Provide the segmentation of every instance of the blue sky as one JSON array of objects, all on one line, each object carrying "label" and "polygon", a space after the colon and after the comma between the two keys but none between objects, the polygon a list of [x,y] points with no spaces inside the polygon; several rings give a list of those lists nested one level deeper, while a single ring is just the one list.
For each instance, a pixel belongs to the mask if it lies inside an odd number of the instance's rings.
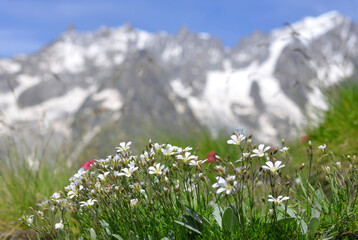
[{"label": "blue sky", "polygon": [[70,25],[74,25],[77,31],[93,31],[104,25],[114,27],[130,22],[134,27],[151,32],[165,31],[174,35],[183,25],[195,32],[205,32],[215,37],[222,39],[224,45],[230,47],[235,45],[241,37],[251,34],[255,30],[266,32],[274,28],[282,27],[285,22],[294,22],[306,16],[316,16],[332,10],[336,10],[357,22],[358,14],[358,0],[229,0],[113,0],[0,0],[0,57],[10,57],[15,55],[34,52],[55,39]]}]

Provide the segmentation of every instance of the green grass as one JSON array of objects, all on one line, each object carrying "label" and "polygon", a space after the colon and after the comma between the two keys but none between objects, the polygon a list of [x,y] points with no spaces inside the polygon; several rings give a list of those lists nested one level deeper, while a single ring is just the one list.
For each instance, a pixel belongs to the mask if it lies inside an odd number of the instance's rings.
[{"label": "green grass", "polygon": [[326,91],[326,95],[328,100],[328,110],[323,115],[323,122],[318,125],[320,126],[313,128],[307,130],[308,134],[312,140],[324,143],[326,138],[331,149],[338,153],[343,153],[353,155],[353,154],[358,155],[358,137],[357,139],[358,131],[358,82],[353,80],[347,80],[342,83],[331,88]]},{"label": "green grass", "polygon": [[4,233],[11,232],[24,227],[18,220],[25,211],[28,211],[29,207],[33,207],[41,200],[47,199],[54,192],[62,188],[68,183],[68,178],[76,171],[70,166],[66,165],[66,159],[60,148],[56,154],[47,154],[45,149],[41,151],[31,148],[31,146],[23,142],[20,147],[18,143],[16,143],[12,137],[7,138],[0,154],[0,164],[1,162],[0,172],[0,233]]}]

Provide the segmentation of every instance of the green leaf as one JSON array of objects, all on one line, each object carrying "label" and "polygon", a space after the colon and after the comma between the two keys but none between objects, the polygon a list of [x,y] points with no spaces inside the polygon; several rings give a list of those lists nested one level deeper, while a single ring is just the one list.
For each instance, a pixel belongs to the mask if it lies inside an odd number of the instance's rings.
[{"label": "green leaf", "polygon": [[190,216],[197,222],[201,225],[207,224],[208,225],[210,224],[208,220],[205,217],[201,216],[195,212],[195,211],[188,208],[185,208],[184,211],[188,213],[189,217]]},{"label": "green leaf", "polygon": [[136,234],[132,231],[130,231],[129,236],[131,240],[137,240],[137,238]]},{"label": "green leaf", "polygon": [[94,229],[92,227],[90,230],[90,234],[91,240],[96,240],[96,233]]},{"label": "green leaf", "polygon": [[116,234],[112,234],[112,236],[119,240],[123,240],[123,238]]},{"label": "green leaf", "polygon": [[227,229],[232,230],[239,225],[239,220],[233,209],[230,207],[228,207],[225,211],[223,215],[222,222],[222,226]]},{"label": "green leaf", "polygon": [[171,229],[168,233],[168,236],[169,240],[175,240],[175,234]]},{"label": "green leaf", "polygon": [[182,226],[183,226],[188,229],[201,235],[202,233],[197,229],[196,228],[189,225],[185,223],[175,220],[174,221],[174,222]]},{"label": "green leaf", "polygon": [[287,207],[287,213],[290,217],[295,218],[297,218],[296,214],[293,212],[293,210]]},{"label": "green leaf", "polygon": [[317,232],[319,225],[319,219],[315,217],[312,217],[309,224],[309,234],[311,238],[314,237]]},{"label": "green leaf", "polygon": [[313,218],[317,218],[317,220],[320,216],[321,212],[315,208],[314,207],[312,208],[311,219]]},{"label": "green leaf", "polygon": [[192,217],[193,216],[187,215],[181,215],[181,219],[182,218],[184,223],[192,227],[200,230],[200,227],[203,226]]},{"label": "green leaf", "polygon": [[307,230],[308,228],[306,223],[303,219],[299,222],[301,222],[301,227],[303,234],[307,234]]},{"label": "green leaf", "polygon": [[220,206],[219,208],[218,204],[215,204],[214,206],[213,215],[216,221],[221,228],[222,228],[222,217],[220,211]]}]

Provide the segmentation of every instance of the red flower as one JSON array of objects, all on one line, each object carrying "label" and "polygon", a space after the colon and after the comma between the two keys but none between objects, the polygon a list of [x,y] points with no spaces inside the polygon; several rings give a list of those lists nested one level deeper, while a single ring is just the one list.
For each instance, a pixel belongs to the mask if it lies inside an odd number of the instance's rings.
[{"label": "red flower", "polygon": [[215,157],[216,153],[215,151],[210,151],[209,153],[208,151],[207,158],[208,162],[212,162],[215,161]]},{"label": "red flower", "polygon": [[93,164],[94,166],[95,164],[95,163],[93,159],[92,159],[88,161],[87,161],[80,166],[82,167],[86,170],[89,170]]},{"label": "red flower", "polygon": [[301,142],[303,143],[307,141],[308,139],[309,141],[310,136],[308,135],[304,135],[306,136],[301,137]]}]

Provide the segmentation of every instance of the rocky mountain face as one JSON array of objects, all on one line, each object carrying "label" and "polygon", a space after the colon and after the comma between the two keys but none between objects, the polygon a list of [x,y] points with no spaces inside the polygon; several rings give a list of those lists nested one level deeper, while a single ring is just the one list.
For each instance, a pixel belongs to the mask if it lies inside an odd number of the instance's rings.
[{"label": "rocky mountain face", "polygon": [[356,67],[358,63],[358,25],[336,12],[330,12],[316,18],[306,18],[296,23],[290,24],[265,34],[257,32],[241,40],[236,47],[229,49],[225,48],[220,40],[203,33],[193,33],[184,27],[174,36],[162,32],[154,34],[134,29],[129,24],[113,29],[103,28],[93,33],[78,33],[73,30],[66,32],[56,40],[35,54],[0,60],[0,133],[7,133],[7,126],[15,124],[31,126],[41,123],[65,138],[84,138],[88,141],[98,134],[107,126],[116,126],[124,135],[139,134],[145,129],[153,130],[158,129],[182,133],[188,129],[206,125],[213,131],[224,128],[229,130],[242,129],[246,132],[253,133],[262,141],[270,142],[296,134],[298,128],[316,108],[325,108],[325,102],[321,92],[322,88],[329,86],[344,78],[356,74]]}]

